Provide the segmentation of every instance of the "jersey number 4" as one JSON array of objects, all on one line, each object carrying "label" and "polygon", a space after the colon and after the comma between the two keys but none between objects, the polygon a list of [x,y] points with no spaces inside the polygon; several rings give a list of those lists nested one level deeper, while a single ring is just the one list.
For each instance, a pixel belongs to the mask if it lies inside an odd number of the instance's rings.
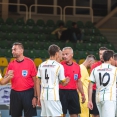
[{"label": "jersey number 4", "polygon": [[45,69],[45,78],[48,84],[49,77],[47,73],[47,69]]},{"label": "jersey number 4", "polygon": [[[102,77],[100,72],[99,75],[100,85],[107,86],[110,80],[110,74],[106,72]],[[105,78],[106,75],[107,77],[106,76],[107,81],[105,83],[103,82]]]}]

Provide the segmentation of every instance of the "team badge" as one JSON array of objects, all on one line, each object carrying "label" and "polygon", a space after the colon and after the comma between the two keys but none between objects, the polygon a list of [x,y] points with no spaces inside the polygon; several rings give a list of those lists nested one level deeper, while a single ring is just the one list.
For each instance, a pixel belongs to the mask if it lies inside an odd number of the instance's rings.
[{"label": "team badge", "polygon": [[27,76],[28,72],[27,70],[22,70],[22,76],[26,77]]},{"label": "team badge", "polygon": [[78,78],[78,74],[74,74],[74,80],[77,80]]}]

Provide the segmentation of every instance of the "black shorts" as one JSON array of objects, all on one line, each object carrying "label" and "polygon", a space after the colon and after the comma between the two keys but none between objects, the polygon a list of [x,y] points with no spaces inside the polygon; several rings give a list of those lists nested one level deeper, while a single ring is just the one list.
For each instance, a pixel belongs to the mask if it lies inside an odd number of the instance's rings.
[{"label": "black shorts", "polygon": [[90,114],[99,115],[99,113],[96,103],[96,90],[93,90],[92,99],[93,106],[93,110],[89,110]]},{"label": "black shorts", "polygon": [[28,117],[32,116],[36,116],[37,115],[36,108],[33,108],[32,104],[32,100],[34,95],[34,89],[33,88],[23,91],[19,91],[11,90],[10,99],[10,115],[13,117],[18,117],[22,116],[22,111],[24,111],[24,116]]},{"label": "black shorts", "polygon": [[69,114],[80,114],[81,112],[79,100],[79,98],[78,94],[76,90],[65,90],[61,89],[59,90],[60,96],[60,100],[62,105],[63,113],[63,114],[67,114],[67,110],[68,108]]}]

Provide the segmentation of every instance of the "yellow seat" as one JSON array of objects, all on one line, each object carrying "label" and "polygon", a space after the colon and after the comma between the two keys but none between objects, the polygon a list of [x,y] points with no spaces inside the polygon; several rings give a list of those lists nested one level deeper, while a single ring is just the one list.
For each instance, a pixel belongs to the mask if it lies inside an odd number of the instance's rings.
[{"label": "yellow seat", "polygon": [[7,67],[5,67],[3,71],[3,77],[4,77],[6,73]]},{"label": "yellow seat", "polygon": [[79,62],[79,64],[81,64],[86,60],[84,59],[80,59]]},{"label": "yellow seat", "polygon": [[10,62],[14,60],[16,58],[12,58],[11,57]]},{"label": "yellow seat", "polygon": [[6,67],[7,65],[8,67],[8,62],[7,58],[3,57],[0,57],[0,66]]},{"label": "yellow seat", "polygon": [[43,62],[41,58],[36,58],[35,57],[34,62],[36,66],[37,67]]}]

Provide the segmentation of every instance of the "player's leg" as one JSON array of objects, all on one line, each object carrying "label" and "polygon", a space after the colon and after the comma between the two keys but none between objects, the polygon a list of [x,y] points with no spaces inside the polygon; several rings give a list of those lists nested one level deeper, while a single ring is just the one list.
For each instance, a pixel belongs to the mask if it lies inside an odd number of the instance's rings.
[{"label": "player's leg", "polygon": [[22,95],[21,93],[23,106],[24,111],[24,115],[25,117],[36,116],[37,115],[36,108],[37,107],[33,107],[32,102],[33,97],[34,99],[34,89],[32,88],[25,91],[22,91]]},{"label": "player's leg", "polygon": [[63,114],[61,102],[58,100],[57,101],[51,100],[44,100],[45,104],[45,108],[46,112],[47,115],[45,116],[52,117],[61,117]]},{"label": "player's leg", "polygon": [[19,92],[12,90],[11,89],[10,100],[10,115],[13,117],[21,117],[22,116],[22,112],[23,108],[22,107],[22,103],[20,95],[20,92]]},{"label": "player's leg", "polygon": [[97,91],[93,90],[92,99],[93,106],[93,110],[89,110],[90,114],[92,114],[92,117],[99,117],[99,113],[96,103],[96,92]]},{"label": "player's leg", "polygon": [[99,113],[100,117],[102,117],[102,104],[103,103],[99,102],[98,101],[97,106]]},{"label": "player's leg", "polygon": [[71,91],[69,93],[69,98],[68,96],[69,100],[69,103],[68,108],[70,116],[71,117],[78,117],[78,113],[79,115],[81,113],[79,100],[79,96],[76,90]]},{"label": "player's leg", "polygon": [[60,101],[62,105],[63,117],[65,117],[67,113],[68,105],[68,92],[69,91],[60,89],[59,92],[60,97]]},{"label": "player's leg", "polygon": [[102,108],[102,117],[115,117],[116,105],[116,101],[103,101]]}]

